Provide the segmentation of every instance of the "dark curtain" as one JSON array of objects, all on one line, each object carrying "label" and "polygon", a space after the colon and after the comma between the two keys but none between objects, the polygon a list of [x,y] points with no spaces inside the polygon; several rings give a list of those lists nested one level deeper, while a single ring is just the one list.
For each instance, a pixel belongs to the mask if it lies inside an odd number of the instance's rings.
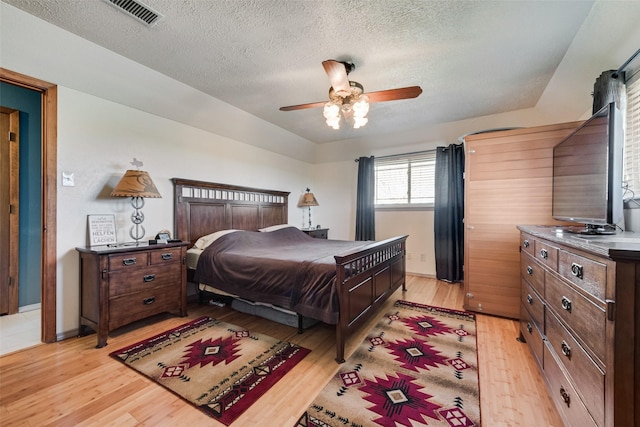
[{"label": "dark curtain", "polygon": [[375,185],[374,156],[369,157],[359,157],[358,162],[357,199],[356,216],[356,225],[355,240],[360,241],[375,240]]},{"label": "dark curtain", "polygon": [[462,281],[464,277],[463,271],[464,257],[464,183],[463,179],[465,156],[463,144],[452,144],[447,147],[438,147],[436,152],[434,210],[434,228],[436,275],[437,279],[452,282]]}]

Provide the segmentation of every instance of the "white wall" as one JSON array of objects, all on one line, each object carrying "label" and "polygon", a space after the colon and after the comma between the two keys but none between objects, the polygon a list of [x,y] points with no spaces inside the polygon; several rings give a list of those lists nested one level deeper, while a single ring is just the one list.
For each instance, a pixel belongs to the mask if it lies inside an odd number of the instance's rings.
[{"label": "white wall", "polygon": [[[130,163],[134,157],[144,162],[143,169],[149,172],[161,195],[162,199],[146,199],[144,206],[146,238],[151,238],[161,229],[173,230],[173,186],[169,179],[176,177],[202,180],[293,192],[289,214],[291,221],[297,219],[296,196],[300,183],[311,182],[311,176],[308,164],[241,143],[64,87],[59,87],[58,120],[58,176],[57,295],[58,302],[57,333],[72,331],[78,328],[79,305],[78,254],[74,247],[87,245],[86,218],[88,214],[116,214],[118,242],[129,241],[130,216],[132,211],[128,198],[116,199],[109,196],[111,189],[115,186],[126,169],[134,168]],[[62,187],[61,172],[74,173],[75,187]]]}]

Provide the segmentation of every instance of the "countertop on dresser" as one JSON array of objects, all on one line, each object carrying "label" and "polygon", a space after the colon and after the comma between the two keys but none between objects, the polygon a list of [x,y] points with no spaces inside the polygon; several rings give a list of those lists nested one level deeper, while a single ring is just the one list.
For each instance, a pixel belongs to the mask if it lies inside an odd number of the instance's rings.
[{"label": "countertop on dresser", "polygon": [[566,245],[598,255],[616,259],[640,260],[640,233],[628,232],[622,232],[611,235],[591,235],[579,234],[570,230],[576,229],[574,227],[552,226],[535,226],[519,225],[518,229],[534,236],[544,238],[557,243]]}]

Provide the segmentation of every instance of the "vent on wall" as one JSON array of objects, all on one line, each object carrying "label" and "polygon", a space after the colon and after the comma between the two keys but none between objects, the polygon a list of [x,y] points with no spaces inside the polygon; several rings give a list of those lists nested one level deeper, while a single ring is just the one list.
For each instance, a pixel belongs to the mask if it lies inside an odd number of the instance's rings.
[{"label": "vent on wall", "polygon": [[115,6],[119,9],[125,12],[131,16],[142,22],[150,27],[154,25],[163,18],[163,16],[149,7],[138,1],[134,0],[103,0]]}]

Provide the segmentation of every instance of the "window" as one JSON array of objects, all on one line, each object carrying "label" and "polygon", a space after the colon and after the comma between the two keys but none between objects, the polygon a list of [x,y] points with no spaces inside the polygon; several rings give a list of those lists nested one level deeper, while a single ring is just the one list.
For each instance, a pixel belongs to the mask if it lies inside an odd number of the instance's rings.
[{"label": "window", "polygon": [[624,154],[624,167],[623,178],[626,183],[629,190],[624,196],[625,200],[632,198],[640,199],[640,71],[626,81],[627,99],[626,124]]},{"label": "window", "polygon": [[434,190],[435,162],[436,154],[435,150],[421,152],[377,158],[375,158],[375,203],[377,208],[382,207],[432,207],[434,202]]}]

